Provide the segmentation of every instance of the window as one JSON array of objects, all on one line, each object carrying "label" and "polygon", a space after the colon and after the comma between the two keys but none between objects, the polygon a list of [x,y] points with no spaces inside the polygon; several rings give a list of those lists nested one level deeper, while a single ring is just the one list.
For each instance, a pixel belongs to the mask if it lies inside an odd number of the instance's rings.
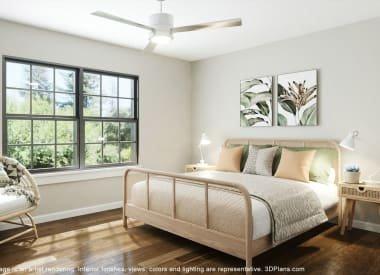
[{"label": "window", "polygon": [[136,162],[136,133],[135,106],[136,102],[135,97],[135,80],[125,77],[98,73],[90,71],[84,71],[83,76],[83,109],[85,136],[85,165],[89,166],[103,164],[121,163],[131,161]]},{"label": "window", "polygon": [[137,135],[138,131],[138,100],[137,95],[138,77],[67,66],[8,58],[4,58],[5,83],[3,85],[3,150],[4,154],[17,159],[32,171],[45,171],[82,168],[137,163],[138,153]]}]

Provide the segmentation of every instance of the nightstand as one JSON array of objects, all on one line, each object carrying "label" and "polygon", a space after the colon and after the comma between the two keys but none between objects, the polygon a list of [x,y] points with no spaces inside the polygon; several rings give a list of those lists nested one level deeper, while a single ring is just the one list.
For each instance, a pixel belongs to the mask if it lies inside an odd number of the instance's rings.
[{"label": "nightstand", "polygon": [[[380,204],[380,185],[356,184],[351,184],[343,183],[339,185],[339,200],[340,205],[339,206],[342,212],[341,229],[341,235],[344,235],[346,228],[346,226],[349,231],[352,227],[352,224],[355,211],[355,206],[357,201],[362,201],[375,203]],[[346,202],[343,204],[344,200]]]},{"label": "nightstand", "polygon": [[214,165],[195,164],[187,164],[189,165],[185,165],[185,172],[191,172],[200,171],[211,170],[215,170],[216,168],[216,166]]}]

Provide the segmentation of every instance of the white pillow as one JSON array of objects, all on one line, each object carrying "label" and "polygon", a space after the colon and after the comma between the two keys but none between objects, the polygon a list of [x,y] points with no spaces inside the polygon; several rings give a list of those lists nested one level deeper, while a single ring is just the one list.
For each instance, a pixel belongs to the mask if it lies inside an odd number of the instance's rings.
[{"label": "white pillow", "polygon": [[253,174],[268,176],[272,176],[273,174],[272,170],[273,162],[276,153],[278,148],[277,146],[273,147],[259,149],[261,148],[257,146],[251,145],[249,147],[249,151],[246,163],[242,173]]}]

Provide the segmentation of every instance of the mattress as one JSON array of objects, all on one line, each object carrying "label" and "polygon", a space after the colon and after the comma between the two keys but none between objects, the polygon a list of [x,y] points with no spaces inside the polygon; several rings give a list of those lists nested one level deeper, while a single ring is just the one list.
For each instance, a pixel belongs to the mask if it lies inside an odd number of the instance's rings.
[{"label": "mattress", "polygon": [[[244,237],[245,209],[244,202],[241,196],[232,191],[210,188],[209,191],[209,228],[238,237]],[[176,212],[177,218],[189,222],[200,225],[204,225],[205,217],[205,209],[204,188],[198,185],[177,181],[176,188]],[[164,178],[152,177],[150,181],[150,199],[149,204],[151,210],[165,215],[170,216],[172,212],[172,181],[168,180]],[[253,181],[257,181],[263,184],[269,181],[274,181],[285,184],[288,180],[271,177],[247,174],[216,171],[201,171],[187,174],[203,178],[219,180],[246,185]],[[253,240],[255,240],[271,234],[271,220],[270,213],[265,203],[255,198],[251,198],[252,205],[253,227]],[[315,193],[319,199],[323,208],[327,210],[337,205],[338,201],[337,187],[333,184],[326,184],[314,182],[306,183]],[[146,185],[143,180],[134,184],[130,189],[129,202],[139,207],[146,207]]]},{"label": "mattress", "polygon": [[4,216],[8,214],[23,210],[28,208],[31,207],[31,203],[24,197],[26,196],[20,196],[4,194],[4,188],[0,188],[0,216]]}]

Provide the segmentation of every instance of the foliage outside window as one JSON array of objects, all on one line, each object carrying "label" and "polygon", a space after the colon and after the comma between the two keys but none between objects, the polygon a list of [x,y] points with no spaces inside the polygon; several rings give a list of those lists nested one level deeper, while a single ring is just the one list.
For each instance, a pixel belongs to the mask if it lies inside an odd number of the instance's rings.
[{"label": "foliage outside window", "polygon": [[137,77],[126,76],[118,74],[101,73],[96,71],[88,71],[78,68],[32,62],[5,58],[5,81],[3,97],[4,105],[3,112],[4,154],[17,159],[28,168],[33,171],[65,169],[75,169],[103,165],[113,165],[137,162],[137,89]]}]

